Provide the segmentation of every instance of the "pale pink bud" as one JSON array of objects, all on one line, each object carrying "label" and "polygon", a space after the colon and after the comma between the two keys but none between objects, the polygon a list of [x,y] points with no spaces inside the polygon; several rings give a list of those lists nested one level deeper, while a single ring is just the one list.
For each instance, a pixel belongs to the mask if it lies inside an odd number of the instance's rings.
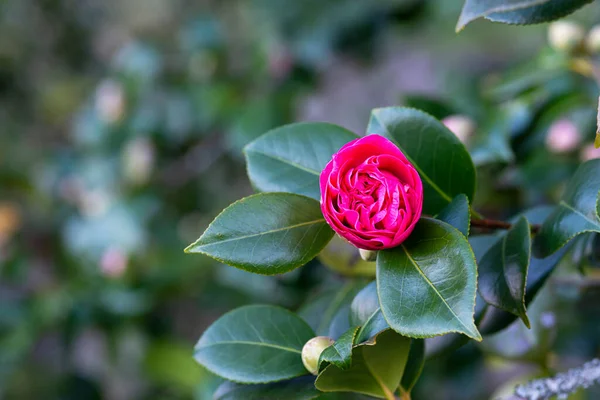
[{"label": "pale pink bud", "polygon": [[546,138],[546,145],[549,150],[555,153],[564,153],[573,151],[579,146],[581,139],[577,126],[571,121],[567,119],[561,119],[554,122],[549,128]]},{"label": "pale pink bud", "polygon": [[123,275],[126,269],[128,261],[127,255],[120,250],[116,248],[108,248],[103,254],[100,263],[101,271],[104,276],[111,278],[117,278]]},{"label": "pale pink bud", "polygon": [[149,180],[154,166],[155,154],[153,143],[146,137],[139,137],[130,141],[125,147],[123,153],[123,172],[126,179],[135,184],[144,184]]},{"label": "pale pink bud", "polygon": [[445,118],[441,121],[449,130],[453,132],[462,143],[466,144],[475,131],[475,123],[472,119],[467,116],[458,114],[456,115],[451,115]]},{"label": "pale pink bud", "polygon": [[589,143],[591,144],[586,145],[581,149],[580,156],[581,161],[585,162],[586,161],[594,159],[600,158],[600,148],[595,148],[594,143]]},{"label": "pale pink bud", "polygon": [[582,44],[585,34],[583,27],[571,21],[558,21],[550,24],[548,30],[548,40],[550,45],[556,50],[567,52],[573,51]]},{"label": "pale pink bud", "polygon": [[121,84],[113,80],[106,80],[99,85],[96,91],[96,109],[101,119],[110,124],[117,122],[122,118],[125,110],[125,94]]}]

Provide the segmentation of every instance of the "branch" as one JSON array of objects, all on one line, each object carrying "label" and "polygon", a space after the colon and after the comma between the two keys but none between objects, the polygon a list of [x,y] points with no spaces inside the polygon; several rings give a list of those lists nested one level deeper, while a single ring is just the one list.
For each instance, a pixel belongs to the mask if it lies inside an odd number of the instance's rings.
[{"label": "branch", "polygon": [[[498,230],[496,229],[508,230],[512,228],[512,224],[504,221],[495,220],[480,218],[475,218],[470,221],[471,227],[475,227],[490,230]],[[538,233],[542,226],[534,224],[530,224],[532,234]],[[432,218],[430,215],[422,215],[426,217]]]},{"label": "branch", "polygon": [[[502,221],[486,219],[471,219],[471,226],[474,227],[489,229],[500,229],[507,230],[512,228],[512,224]],[[540,225],[536,225],[532,224],[531,227],[531,231],[533,234],[538,233],[540,229]]]},{"label": "branch", "polygon": [[560,373],[553,377],[535,380],[531,381],[524,385],[520,385],[515,388],[515,395],[517,399],[536,400],[548,399],[554,396],[561,398],[566,398],[569,394],[573,393],[581,387],[586,388],[596,384],[600,383],[600,359],[594,359],[580,367],[571,369],[564,373]]}]

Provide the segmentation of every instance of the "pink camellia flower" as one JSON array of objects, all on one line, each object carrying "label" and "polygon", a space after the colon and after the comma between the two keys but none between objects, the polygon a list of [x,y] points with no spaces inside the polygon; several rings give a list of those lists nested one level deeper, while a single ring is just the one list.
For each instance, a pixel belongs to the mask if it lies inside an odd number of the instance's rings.
[{"label": "pink camellia flower", "polygon": [[409,236],[421,216],[423,200],[422,182],[415,168],[392,142],[379,135],[370,135],[352,141],[343,146],[332,158],[320,174],[321,208],[324,216],[329,225],[341,236],[360,249],[371,250],[380,250],[397,246]]}]

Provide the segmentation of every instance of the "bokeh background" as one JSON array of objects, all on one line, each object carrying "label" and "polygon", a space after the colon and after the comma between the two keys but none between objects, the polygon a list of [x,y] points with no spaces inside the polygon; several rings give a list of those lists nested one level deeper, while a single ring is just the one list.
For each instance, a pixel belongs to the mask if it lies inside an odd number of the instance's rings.
[{"label": "bokeh background", "polygon": [[[283,276],[265,277],[236,270],[199,255],[184,255],[183,248],[196,239],[216,214],[233,201],[252,192],[245,173],[242,146],[271,128],[294,121],[330,121],[362,134],[372,107],[406,104],[422,107],[440,118],[461,115],[474,124],[474,136],[464,138],[481,170],[477,207],[489,215],[507,218],[523,208],[554,201],[582,158],[599,156],[589,149],[595,130],[596,85],[587,77],[555,67],[556,55],[547,44],[547,25],[517,27],[477,21],[456,36],[454,31],[462,0],[2,0],[0,12],[0,399],[210,399],[220,380],[197,365],[192,358],[193,345],[205,328],[225,311],[249,303],[274,303],[296,310],[320,288],[341,286],[345,280],[318,261]],[[600,278],[595,273],[594,238],[586,238],[575,258],[568,258],[531,308],[535,328],[529,332],[517,324],[478,345],[470,344],[450,355],[441,355],[428,362],[414,398],[485,399],[532,377],[577,365],[599,354],[600,328]],[[587,28],[600,21],[600,7],[594,3],[572,17]]]}]

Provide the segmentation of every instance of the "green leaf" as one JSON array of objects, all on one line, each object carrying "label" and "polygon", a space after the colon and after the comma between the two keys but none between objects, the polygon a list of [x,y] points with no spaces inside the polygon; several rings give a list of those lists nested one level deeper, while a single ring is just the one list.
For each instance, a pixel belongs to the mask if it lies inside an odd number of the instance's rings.
[{"label": "green leaf", "polygon": [[470,225],[470,221],[471,217],[468,199],[464,194],[462,194],[455,197],[450,204],[443,209],[437,216],[436,218],[451,225],[460,231],[465,237],[469,237]]},{"label": "green leaf", "polygon": [[349,369],[352,363],[352,349],[359,327],[353,327],[340,336],[340,337],[336,342],[322,352],[319,362],[320,368],[321,369],[323,361],[334,365],[343,370]]},{"label": "green leaf", "polygon": [[268,132],[245,147],[245,152],[249,177],[253,185],[257,190],[265,192],[288,192],[307,196],[320,200],[319,177],[321,172],[334,154],[345,144],[357,138],[357,135],[341,127],[326,123],[297,123],[280,127]]},{"label": "green leaf", "polygon": [[376,281],[369,284],[358,293],[352,302],[351,306],[350,319],[351,325],[361,326],[355,338],[355,344],[359,344],[372,341],[375,337],[383,331],[390,328],[380,309]]},{"label": "green leaf", "polygon": [[494,13],[512,11],[517,9],[529,7],[546,2],[550,0],[466,0],[463,6],[456,28],[457,32],[461,31],[468,24],[474,20]]},{"label": "green leaf", "polygon": [[364,283],[357,281],[350,281],[338,289],[325,292],[301,307],[298,313],[314,330],[318,336],[327,336],[335,339],[335,335],[332,335],[332,327],[335,317],[346,311],[349,313],[350,305],[356,295],[362,288]]},{"label": "green leaf", "polygon": [[567,186],[560,202],[554,211],[544,222],[534,241],[534,250],[537,257],[545,257],[555,252],[579,234],[587,232],[600,232],[599,204],[598,206],[600,186],[600,159],[588,161],[581,165]]},{"label": "green leaf", "polygon": [[369,319],[365,323],[360,329],[355,338],[355,344],[372,344],[377,336],[382,332],[390,328],[381,311],[381,309],[377,309]]},{"label": "green leaf", "polygon": [[202,253],[229,265],[251,272],[269,275],[279,274],[290,271],[308,262],[322,250],[334,234],[324,219],[317,201],[303,196],[286,193],[263,193],[244,198],[234,203],[219,214],[200,238],[184,251],[191,253]]},{"label": "green leaf", "polygon": [[321,394],[314,386],[315,377],[302,377],[286,381],[266,384],[246,385],[237,384],[232,382],[225,382],[218,388],[213,398],[215,400],[279,400],[284,399],[311,400],[316,398]]},{"label": "green leaf", "polygon": [[[533,255],[531,256],[526,285],[525,296],[525,305],[527,306],[532,302],[560,261],[569,250],[571,246],[567,245],[547,258],[538,258]],[[515,315],[500,309],[493,306],[488,306],[483,319],[478,325],[481,333],[485,335],[489,335],[504,329],[516,319]],[[473,238],[470,241],[478,260],[481,260],[489,248],[491,248],[500,238],[495,235],[486,235]],[[554,207],[546,206],[540,206],[524,211],[521,215],[533,224],[541,224],[552,212]],[[511,219],[512,222],[517,222],[520,216],[516,218]],[[478,300],[476,309],[480,305]]]},{"label": "green leaf", "polygon": [[375,280],[366,286],[356,295],[352,301],[351,306],[350,321],[352,325],[360,326],[365,324],[372,315],[380,308],[377,290],[377,286]]},{"label": "green leaf", "polygon": [[525,291],[531,251],[531,238],[529,222],[522,216],[518,221],[485,255],[479,263],[479,291],[484,300],[489,304],[507,311],[520,317],[526,326],[530,327],[525,305]]},{"label": "green leaf", "polygon": [[440,120],[454,114],[460,114],[460,111],[455,108],[447,101],[437,98],[425,95],[417,94],[409,94],[403,97],[402,104],[407,107],[421,110]]},{"label": "green leaf", "polygon": [[393,398],[393,394],[398,387],[403,375],[410,347],[410,339],[397,334],[393,331],[387,330],[378,336],[376,344],[372,346],[358,346],[353,349],[352,356],[353,361],[350,369],[343,370],[333,365],[328,366],[318,375],[315,385],[319,390],[326,392],[342,392],[347,391],[356,392],[379,398]]},{"label": "green leaf", "polygon": [[585,5],[592,2],[594,0],[549,0],[537,5],[506,12],[497,12],[486,15],[485,18],[491,21],[509,24],[515,24],[522,25],[535,24],[553,21],[569,15]]},{"label": "green leaf", "polygon": [[476,290],[477,269],[473,253],[466,238],[457,230],[444,222],[428,218],[422,218],[409,238],[401,245],[393,249],[379,251],[377,261],[377,279],[379,298],[382,312],[391,328],[405,336],[420,338],[432,337],[452,332],[462,333],[476,340],[482,340],[473,320]]},{"label": "green leaf", "polygon": [[401,149],[417,170],[423,182],[424,196],[423,213],[435,215],[452,202],[453,198],[460,194],[465,194],[469,199],[473,199],[475,190],[476,176],[475,168],[468,152],[459,139],[440,122],[428,114],[414,109],[399,107],[373,109],[367,130],[368,134],[380,134],[390,139]]},{"label": "green leaf", "polygon": [[327,246],[318,254],[318,260],[332,270],[346,276],[354,276],[375,277],[375,264],[364,260],[360,257],[359,250],[337,235],[334,236]]},{"label": "green leaf", "polygon": [[212,372],[226,379],[241,383],[266,383],[288,379],[308,374],[302,362],[301,353],[304,344],[315,335],[311,328],[298,316],[282,308],[271,306],[247,306],[232,311],[222,316],[206,330],[195,347],[194,356],[199,363]]},{"label": "green leaf", "polygon": [[419,378],[423,369],[425,361],[425,341],[421,339],[412,339],[411,345],[407,363],[404,372],[401,383],[401,388],[406,392],[411,392]]},{"label": "green leaf", "polygon": [[476,19],[483,17],[492,21],[513,24],[532,24],[552,21],[563,17],[572,13],[584,5],[592,2],[594,0],[480,0],[466,0],[463,7],[456,29],[457,32],[461,30],[469,23]]}]

